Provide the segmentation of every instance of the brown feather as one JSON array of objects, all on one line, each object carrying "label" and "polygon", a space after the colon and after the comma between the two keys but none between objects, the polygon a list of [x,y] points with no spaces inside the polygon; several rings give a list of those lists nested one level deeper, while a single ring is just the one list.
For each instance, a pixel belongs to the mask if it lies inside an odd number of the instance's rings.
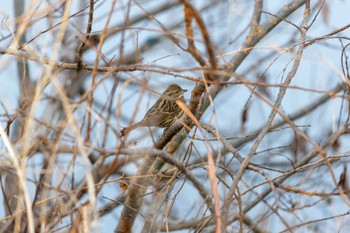
[{"label": "brown feather", "polygon": [[178,119],[184,114],[183,110],[177,105],[176,100],[180,100],[184,102],[183,94],[186,90],[181,89],[181,87],[176,84],[172,84],[164,91],[160,97],[155,103],[147,112],[144,117],[143,120],[133,125],[123,129],[120,135],[125,136],[131,131],[139,127],[150,127],[154,126],[155,127],[166,128],[172,125]]}]

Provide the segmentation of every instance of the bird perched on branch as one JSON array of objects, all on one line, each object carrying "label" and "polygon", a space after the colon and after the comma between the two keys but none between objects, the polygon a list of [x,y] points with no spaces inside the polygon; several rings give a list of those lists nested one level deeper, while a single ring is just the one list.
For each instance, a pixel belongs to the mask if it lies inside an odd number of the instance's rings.
[{"label": "bird perched on branch", "polygon": [[139,127],[150,127],[152,126],[162,128],[167,128],[173,124],[178,119],[185,113],[179,106],[176,102],[177,99],[184,102],[184,94],[187,90],[182,89],[179,85],[175,84],[171,84],[162,94],[153,106],[148,110],[143,119],[139,122],[135,124],[125,128],[121,131],[121,135],[124,136],[128,134],[131,131]]}]

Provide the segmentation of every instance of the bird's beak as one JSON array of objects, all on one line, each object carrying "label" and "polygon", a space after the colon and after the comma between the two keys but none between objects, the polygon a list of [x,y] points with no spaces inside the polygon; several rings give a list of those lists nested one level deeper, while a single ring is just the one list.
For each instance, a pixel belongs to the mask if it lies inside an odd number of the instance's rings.
[{"label": "bird's beak", "polygon": [[186,89],[182,89],[183,92],[187,92],[187,90]]}]

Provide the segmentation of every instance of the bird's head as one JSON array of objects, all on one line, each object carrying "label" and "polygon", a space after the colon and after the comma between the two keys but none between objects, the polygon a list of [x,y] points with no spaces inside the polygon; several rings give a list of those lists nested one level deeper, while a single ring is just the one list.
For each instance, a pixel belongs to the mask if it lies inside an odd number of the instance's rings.
[{"label": "bird's head", "polygon": [[184,96],[184,94],[187,90],[182,89],[179,85],[175,84],[171,84],[164,92],[163,94],[164,94],[168,96],[176,99],[181,98],[185,97]]}]

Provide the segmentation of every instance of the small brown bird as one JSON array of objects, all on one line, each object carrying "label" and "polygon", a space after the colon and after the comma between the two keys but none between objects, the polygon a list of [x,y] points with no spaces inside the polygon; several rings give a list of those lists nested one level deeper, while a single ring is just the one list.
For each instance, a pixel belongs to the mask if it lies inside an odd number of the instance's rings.
[{"label": "small brown bird", "polygon": [[141,121],[135,124],[125,128],[121,131],[121,135],[124,136],[128,134],[131,131],[139,127],[149,127],[153,126],[155,127],[166,128],[172,125],[178,119],[184,114],[183,110],[177,105],[176,100],[180,100],[184,102],[184,94],[187,90],[182,89],[179,85],[175,84],[171,84],[162,94],[155,104],[150,108]]}]

